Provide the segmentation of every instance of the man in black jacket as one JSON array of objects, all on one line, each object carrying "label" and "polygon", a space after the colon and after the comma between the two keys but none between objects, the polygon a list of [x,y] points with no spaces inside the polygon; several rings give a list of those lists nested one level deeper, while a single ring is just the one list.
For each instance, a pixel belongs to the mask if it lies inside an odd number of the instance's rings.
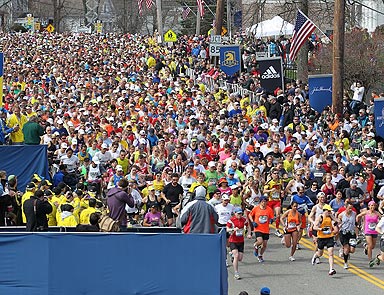
[{"label": "man in black jacket", "polygon": [[270,101],[270,108],[268,113],[269,117],[271,120],[276,119],[279,121],[282,113],[281,105],[277,101],[276,97],[272,96],[271,95],[269,99]]},{"label": "man in black jacket", "polygon": [[48,231],[48,221],[47,214],[52,213],[52,206],[45,197],[43,190],[37,190],[34,195],[29,199],[24,202],[23,209],[27,220],[26,227],[26,231],[32,232],[41,231]]}]

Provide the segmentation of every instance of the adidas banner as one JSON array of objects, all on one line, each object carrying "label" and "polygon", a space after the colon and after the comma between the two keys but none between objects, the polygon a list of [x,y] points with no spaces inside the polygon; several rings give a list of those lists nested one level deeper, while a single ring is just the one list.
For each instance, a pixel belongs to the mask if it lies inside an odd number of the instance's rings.
[{"label": "adidas banner", "polygon": [[324,75],[311,75],[308,77],[309,91],[309,100],[311,108],[312,108],[321,114],[326,106],[332,106],[332,75],[328,74]]},{"label": "adidas banner", "polygon": [[241,61],[240,46],[238,45],[221,45],[220,48],[220,68],[223,72],[229,76],[233,75],[241,70]]},{"label": "adidas banner", "polygon": [[270,58],[260,59],[258,60],[260,75],[260,81],[262,88],[266,89],[267,93],[272,93],[278,88],[284,90],[284,83],[283,66],[281,57],[274,57]]}]

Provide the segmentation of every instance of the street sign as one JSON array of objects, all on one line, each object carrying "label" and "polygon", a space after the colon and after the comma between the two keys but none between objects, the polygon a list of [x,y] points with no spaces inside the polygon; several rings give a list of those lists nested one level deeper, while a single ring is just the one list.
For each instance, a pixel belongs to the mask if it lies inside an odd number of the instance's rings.
[{"label": "street sign", "polygon": [[52,33],[55,29],[53,25],[52,24],[48,24],[47,28],[46,26],[46,31],[50,33]]},{"label": "street sign", "polygon": [[219,35],[210,35],[209,53],[210,56],[220,56],[220,48],[222,40],[222,37]]},{"label": "street sign", "polygon": [[164,41],[167,42],[175,42],[177,41],[177,37],[176,33],[171,30],[168,30],[164,35]]},{"label": "street sign", "polygon": [[35,31],[40,31],[41,27],[41,26],[40,22],[35,22],[34,27]]},{"label": "street sign", "polygon": [[102,33],[103,25],[101,21],[99,20],[97,20],[95,24],[95,27],[96,33],[100,34]]}]

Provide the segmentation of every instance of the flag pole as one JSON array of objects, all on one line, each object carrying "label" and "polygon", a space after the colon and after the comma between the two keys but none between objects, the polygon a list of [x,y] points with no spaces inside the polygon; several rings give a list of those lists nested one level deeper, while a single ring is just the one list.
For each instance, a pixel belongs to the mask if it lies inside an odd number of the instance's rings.
[{"label": "flag pole", "polygon": [[191,12],[196,16],[198,15],[184,2],[183,1],[184,6],[185,6],[190,9],[190,13]]},{"label": "flag pole", "polygon": [[[328,40],[328,41],[332,43],[332,41],[319,27],[313,22],[312,22],[315,26]],[[298,10],[309,20],[310,20],[306,14],[304,13],[299,9]]]},{"label": "flag pole", "polygon": [[213,16],[215,16],[215,15],[210,8],[205,2],[204,0],[203,2]]}]

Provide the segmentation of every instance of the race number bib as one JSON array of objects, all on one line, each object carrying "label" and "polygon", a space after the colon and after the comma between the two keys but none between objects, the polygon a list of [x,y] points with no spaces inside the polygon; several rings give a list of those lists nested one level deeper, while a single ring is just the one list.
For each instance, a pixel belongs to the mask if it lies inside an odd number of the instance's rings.
[{"label": "race number bib", "polygon": [[274,192],[274,194],[273,192],[271,196],[273,200],[279,200],[280,198],[280,193],[278,192]]},{"label": "race number bib", "polygon": [[264,224],[267,223],[268,219],[268,217],[266,216],[260,216],[259,218],[259,222],[260,224]]},{"label": "race number bib", "polygon": [[357,240],[353,238],[349,239],[349,245],[353,247],[355,247],[357,244]]},{"label": "race number bib", "polygon": [[242,236],[243,236],[243,234],[244,230],[242,229],[238,229],[237,231],[236,229],[235,235],[239,237]]},{"label": "race number bib", "polygon": [[371,230],[375,230],[377,223],[372,222],[368,224],[368,228]]},{"label": "race number bib", "polygon": [[322,230],[323,234],[325,234],[326,235],[331,233],[331,228],[329,227],[324,227]]},{"label": "race number bib", "polygon": [[288,225],[288,229],[291,229],[296,228],[297,224],[296,226],[296,223],[292,222],[289,222]]}]

